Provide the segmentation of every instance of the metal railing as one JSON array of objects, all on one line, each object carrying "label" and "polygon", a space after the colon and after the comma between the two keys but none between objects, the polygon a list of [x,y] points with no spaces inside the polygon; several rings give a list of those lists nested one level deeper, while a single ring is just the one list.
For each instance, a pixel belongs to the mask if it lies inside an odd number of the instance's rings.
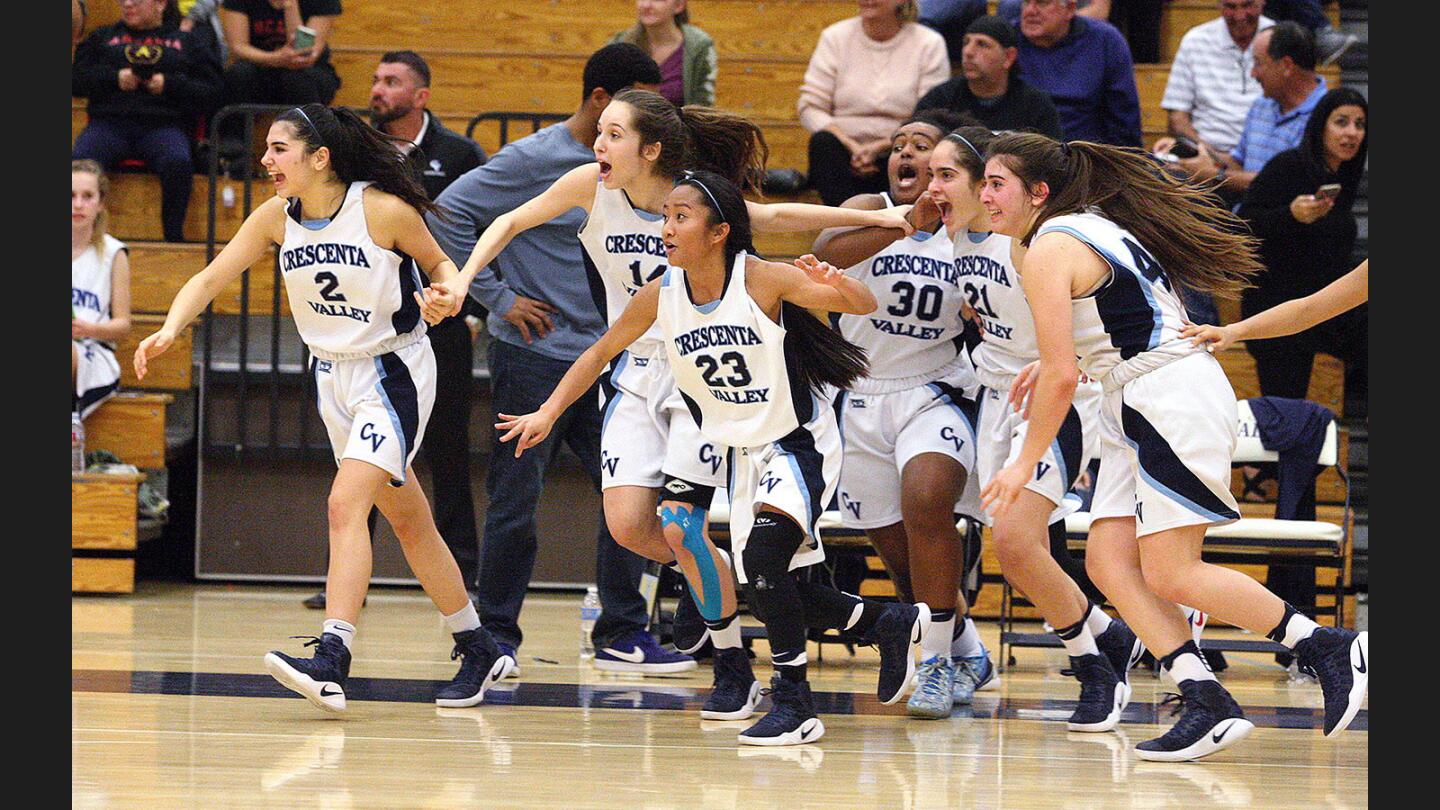
[{"label": "metal railing", "polygon": [[540,130],[543,125],[552,124],[568,119],[571,114],[565,113],[496,111],[480,113],[471,118],[466,128],[465,136],[473,140],[473,132],[479,124],[485,121],[499,121],[500,146],[502,147],[510,141],[509,132],[511,123],[528,121],[531,125],[530,135]]}]

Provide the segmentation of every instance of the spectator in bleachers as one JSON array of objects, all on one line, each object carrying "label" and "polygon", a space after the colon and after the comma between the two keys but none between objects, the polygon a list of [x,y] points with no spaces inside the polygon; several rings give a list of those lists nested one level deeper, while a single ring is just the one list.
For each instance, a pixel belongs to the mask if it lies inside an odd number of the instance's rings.
[{"label": "spectator in bleachers", "polygon": [[610,42],[627,42],[638,46],[652,57],[660,68],[662,78],[658,92],[677,106],[692,104],[711,106],[715,105],[715,90],[718,67],[717,53],[713,39],[706,32],[689,23],[688,0],[636,0],[638,23],[613,35]]},{"label": "spectator in bleachers", "polygon": [[[223,30],[233,62],[226,71],[227,103],[330,104],[342,82],[331,63],[328,44],[335,18],[342,12],[341,0],[224,0],[221,12]],[[314,30],[314,44],[304,48],[295,48],[296,33],[301,24]]]},{"label": "spectator in bleachers", "polygon": [[889,188],[883,164],[890,148],[890,134],[911,114],[922,95],[951,77],[944,39],[937,32],[916,22],[918,12],[915,0],[859,0],[859,14],[831,25],[823,31],[806,70],[797,105],[800,122],[811,133],[808,158],[810,183],[827,205],[836,206],[858,193],[879,193]]},{"label": "spectator in bleachers", "polygon": [[1103,20],[1076,15],[1076,0],[1023,0],[1020,16],[1019,66],[1021,79],[1048,93],[1059,113],[1064,139],[1089,141],[1121,146],[1141,146],[1141,117],[1133,64],[1127,43],[1116,28]]},{"label": "spectator in bleachers", "polygon": [[952,67],[961,63],[963,54],[964,36],[970,24],[977,18],[987,13],[987,0],[918,0],[918,22],[935,30],[944,38],[947,48],[947,55]]},{"label": "spectator in bleachers", "polygon": [[183,226],[191,193],[193,172],[191,138],[197,110],[205,110],[221,89],[220,62],[206,40],[181,31],[176,23],[164,23],[167,0],[124,0],[120,5],[121,21],[92,31],[75,51],[72,72],[72,95],[87,98],[88,123],[74,141],[72,159],[93,159],[109,170],[127,158],[139,158],[160,179],[163,234],[166,241],[183,241]]},{"label": "spectator in bleachers", "polygon": [[[585,218],[579,208],[520,234],[474,280],[470,294],[488,308],[490,387],[495,412],[528,413],[546,398],[575,359],[601,337],[606,325],[590,289],[577,232]],[[570,118],[503,146],[488,162],[458,178],[435,200],[447,219],[427,215],[428,226],[445,252],[462,265],[468,260],[482,231],[501,215],[540,195],[564,173],[596,159],[592,150],[600,114],[617,92],[631,86],[654,90],[662,80],[659,67],[642,49],[627,43],[611,43],[591,55],[584,68],[581,105]],[[488,497],[477,594],[481,620],[503,648],[512,653],[523,641],[518,619],[534,567],[538,541],[535,514],[549,462],[563,442],[576,454],[598,491],[600,482],[600,413],[595,392],[563,413],[543,451],[518,458],[494,430],[486,486]],[[597,527],[596,578],[603,611],[591,634],[597,651],[620,638],[647,632],[648,613],[638,585],[646,560],[617,544],[601,518]]]},{"label": "spectator in bleachers", "polygon": [[72,409],[84,418],[117,390],[121,371],[114,353],[115,341],[124,338],[130,330],[130,277],[127,246],[106,232],[108,217],[105,204],[109,184],[100,164],[92,160],[72,160]]},{"label": "spectator in bleachers", "polygon": [[[1129,46],[1133,63],[1160,63],[1160,22],[1162,15],[1162,0],[1076,0],[1076,15],[1109,22],[1119,30]],[[997,6],[997,13],[1013,25],[1018,25],[1021,14],[1022,0],[1000,0]]]},{"label": "spectator in bleachers", "polygon": [[961,61],[961,75],[946,81],[932,89],[919,100],[916,111],[936,107],[969,113],[990,129],[1033,131],[1058,139],[1062,137],[1058,113],[1049,96],[1018,79],[1018,33],[999,16],[987,15],[975,19],[965,33]]},{"label": "spectator in bleachers", "polygon": [[1265,0],[1264,9],[1266,15],[1278,21],[1293,20],[1311,31],[1316,40],[1317,60],[1321,66],[1332,64],[1347,50],[1358,41],[1356,36],[1336,30],[1323,10],[1323,5],[1331,0]]},{"label": "spectator in bleachers", "polygon": [[[1220,18],[1193,27],[1183,37],[1170,71],[1161,105],[1167,112],[1169,135],[1186,137],[1215,157],[1227,154],[1238,145],[1248,111],[1262,92],[1261,85],[1252,76],[1258,32],[1269,28],[1275,23],[1261,14],[1262,0],[1219,0]],[[1175,143],[1175,137],[1158,139],[1154,147],[1156,153],[1167,154]]]},{"label": "spectator in bleachers", "polygon": [[183,17],[180,23],[180,29],[187,32],[199,27],[209,31],[215,38],[215,46],[223,66],[229,59],[229,47],[225,37],[220,12],[221,0],[180,0],[178,7]]},{"label": "spectator in bleachers", "polygon": [[[1267,271],[1255,278],[1255,287],[1243,291],[1241,311],[1246,318],[1288,300],[1315,293],[1353,268],[1357,226],[1352,208],[1365,167],[1368,144],[1367,128],[1368,102],[1357,90],[1343,87],[1328,91],[1315,106],[1299,146],[1276,154],[1254,178],[1238,210],[1261,241],[1260,255]],[[1254,357],[1262,395],[1305,399],[1316,351],[1337,356],[1347,364],[1347,383],[1363,383],[1368,347],[1368,307],[1360,307],[1298,334],[1281,338],[1247,341],[1246,347]],[[1324,185],[1339,185],[1335,195],[1320,194]]]},{"label": "spectator in bleachers", "polygon": [[1215,157],[1203,149],[1196,157],[1180,159],[1176,165],[1200,181],[1217,180],[1220,192],[1238,196],[1248,188],[1256,175],[1275,154],[1299,145],[1312,110],[1326,91],[1326,83],[1315,71],[1315,46],[1310,33],[1297,23],[1286,21],[1257,32],[1253,44],[1254,65],[1250,74],[1259,82],[1263,95],[1253,102],[1247,113],[1238,144],[1228,153]]}]

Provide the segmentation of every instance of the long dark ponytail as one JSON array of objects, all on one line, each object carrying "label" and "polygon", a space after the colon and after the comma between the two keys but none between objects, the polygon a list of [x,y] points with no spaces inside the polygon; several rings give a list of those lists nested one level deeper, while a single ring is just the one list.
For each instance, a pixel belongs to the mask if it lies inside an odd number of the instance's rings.
[{"label": "long dark ponytail", "polygon": [[311,153],[323,146],[329,148],[331,164],[341,182],[372,181],[377,188],[396,196],[421,213],[442,214],[407,167],[405,156],[397,147],[404,139],[389,135],[373,127],[351,110],[344,108],[334,109],[316,102],[284,111],[275,120],[289,123]]},{"label": "long dark ponytail", "polygon": [[[817,391],[827,385],[846,389],[856,380],[868,375],[868,357],[864,349],[850,342],[802,307],[786,301],[781,306],[781,319],[787,332],[784,348],[793,381]],[[739,186],[714,171],[684,171],[676,185],[689,184],[700,190],[701,202],[708,212],[707,224],[713,226],[723,221],[730,226],[724,249],[727,271],[741,251],[753,253],[752,232],[745,201]]]},{"label": "long dark ponytail", "polygon": [[1215,194],[1165,172],[1153,157],[1139,149],[1079,141],[1061,143],[1040,134],[1007,132],[996,136],[988,146],[987,157],[998,159],[1033,192],[1039,182],[1047,183],[1050,193],[1021,243],[1028,246],[1041,225],[1050,218],[1097,206],[1108,218],[1135,235],[1143,246],[1153,254],[1171,281],[1195,290],[1232,298],[1249,285],[1249,278],[1263,270],[1257,255],[1257,244],[1244,221],[1222,206]]},{"label": "long dark ponytail", "polygon": [[643,144],[660,143],[662,148],[655,170],[665,177],[678,178],[685,169],[710,171],[720,175],[743,190],[759,194],[770,150],[761,129],[746,118],[717,108],[698,105],[688,105],[678,108],[658,93],[631,88],[616,94],[613,101],[628,104],[634,111],[632,123]]}]

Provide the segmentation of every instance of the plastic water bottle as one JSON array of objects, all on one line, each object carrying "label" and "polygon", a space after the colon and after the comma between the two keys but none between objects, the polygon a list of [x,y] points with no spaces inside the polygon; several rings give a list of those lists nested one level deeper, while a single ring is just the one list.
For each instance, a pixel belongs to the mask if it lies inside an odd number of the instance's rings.
[{"label": "plastic water bottle", "polygon": [[580,633],[580,656],[582,660],[592,659],[596,655],[591,634],[601,612],[601,606],[597,587],[592,585],[588,587],[581,606]]},{"label": "plastic water bottle", "polygon": [[80,474],[85,472],[85,434],[83,422],[78,412],[72,412],[72,474]]}]

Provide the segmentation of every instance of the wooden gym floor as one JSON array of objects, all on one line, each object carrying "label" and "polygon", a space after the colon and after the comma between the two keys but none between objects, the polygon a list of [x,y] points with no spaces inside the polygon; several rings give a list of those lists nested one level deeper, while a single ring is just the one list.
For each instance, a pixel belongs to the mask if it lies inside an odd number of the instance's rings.
[{"label": "wooden gym floor", "polygon": [[[417,590],[373,589],[359,626],[346,716],[333,720],[270,680],[260,662],[270,648],[302,655],[298,634],[317,634],[322,615],[299,604],[312,588],[144,583],[128,597],[75,596],[72,600],[72,798],[74,807],[510,808],[882,808],[1355,808],[1367,806],[1368,709],[1334,741],[1321,734],[1321,695],[1314,683],[1292,684],[1269,656],[1229,654],[1230,668],[1220,676],[1258,727],[1244,744],[1200,763],[1140,763],[1129,748],[1170,725],[1157,707],[1165,690],[1149,672],[1132,672],[1135,695],[1116,734],[1076,734],[1062,725],[1079,691],[1075,680],[1058,675],[1064,660],[1059,650],[1022,649],[997,690],[983,692],[946,722],[909,719],[903,705],[881,706],[873,695],[877,657],[872,649],[826,645],[820,662],[811,643],[811,678],[827,733],[819,744],[769,750],[737,745],[734,736],[746,723],[700,721],[697,712],[712,679],[709,666],[666,678],[612,675],[578,665],[578,596],[530,595],[522,619],[521,675],[490,691],[483,706],[442,710],[430,702],[437,685],[454,674],[449,639],[432,605]],[[998,649],[997,625],[981,622],[987,646]],[[764,642],[758,642],[757,676],[768,679]]]}]

